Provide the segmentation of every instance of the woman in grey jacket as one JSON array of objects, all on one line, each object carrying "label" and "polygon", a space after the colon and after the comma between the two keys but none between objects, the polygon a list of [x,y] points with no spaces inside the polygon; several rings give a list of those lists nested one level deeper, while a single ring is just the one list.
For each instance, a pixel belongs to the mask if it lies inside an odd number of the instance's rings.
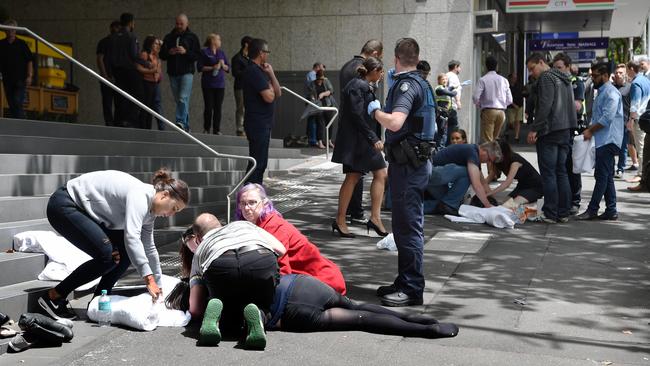
[{"label": "woman in grey jacket", "polygon": [[93,295],[99,295],[104,288],[110,293],[112,288],[131,263],[142,277],[154,301],[161,295],[160,284],[161,271],[159,259],[153,236],[154,220],[158,216],[169,217],[184,209],[189,201],[189,190],[185,182],[171,178],[170,172],[163,168],[154,173],[153,185],[144,183],[131,175],[118,171],[98,171],[84,174],[71,180],[51,195],[47,208],[47,217],[52,227],[74,245],[93,258],[82,264],[60,283],[38,299],[38,304],[46,314],[56,319],[64,318],[71,319],[77,318],[66,300],[67,295],[79,286],[101,277]]}]

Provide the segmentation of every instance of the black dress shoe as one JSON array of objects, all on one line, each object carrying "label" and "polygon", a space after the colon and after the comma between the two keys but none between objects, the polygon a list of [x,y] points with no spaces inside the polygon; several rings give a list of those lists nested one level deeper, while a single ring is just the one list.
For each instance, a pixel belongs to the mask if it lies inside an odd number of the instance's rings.
[{"label": "black dress shoe", "polygon": [[397,292],[397,287],[393,284],[389,285],[379,286],[376,291],[377,296],[382,297],[389,294],[396,292]]},{"label": "black dress shoe", "polygon": [[616,213],[612,214],[606,213],[604,213],[596,217],[600,220],[605,220],[614,221],[618,220],[618,214]]},{"label": "black dress shoe", "polygon": [[382,305],[392,307],[398,307],[416,305],[423,305],[423,298],[421,297],[410,296],[400,291],[397,291],[392,293],[385,295],[381,297],[381,301]]},{"label": "black dress shoe", "polygon": [[575,218],[578,220],[584,221],[585,220],[594,220],[599,217],[598,216],[597,213],[594,213],[587,210],[587,211],[584,212],[576,216]]},{"label": "black dress shoe", "polygon": [[453,208],[442,202],[440,202],[437,207],[436,212],[441,215],[446,215],[459,216],[459,213],[457,209]]}]

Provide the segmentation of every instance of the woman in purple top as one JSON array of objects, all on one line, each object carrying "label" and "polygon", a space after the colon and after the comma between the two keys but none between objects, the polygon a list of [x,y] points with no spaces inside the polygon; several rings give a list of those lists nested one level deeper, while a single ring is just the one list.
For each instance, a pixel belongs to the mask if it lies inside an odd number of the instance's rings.
[{"label": "woman in purple top", "polygon": [[221,112],[225,89],[225,73],[230,71],[230,65],[224,52],[221,48],[221,39],[219,35],[213,33],[208,35],[197,64],[198,68],[202,73],[201,83],[204,101],[204,133],[210,133],[211,127],[214,134],[221,134],[220,130]]}]

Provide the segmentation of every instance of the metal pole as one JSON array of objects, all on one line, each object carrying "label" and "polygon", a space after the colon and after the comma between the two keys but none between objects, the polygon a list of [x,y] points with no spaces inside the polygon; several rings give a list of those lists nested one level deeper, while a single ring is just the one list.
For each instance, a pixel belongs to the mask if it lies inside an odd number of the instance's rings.
[{"label": "metal pole", "polygon": [[230,198],[236,191],[247,179],[253,172],[256,167],[256,160],[252,157],[241,156],[228,154],[221,154],[214,150],[206,144],[196,138],[174,124],[161,115],[156,112],[112,83],[98,74],[94,71],[59,49],[49,42],[27,28],[23,27],[17,27],[4,25],[0,25],[0,29],[7,29],[25,32],[31,35],[38,40],[45,44],[70,61],[89,73],[100,81],[114,90],[155,117],[163,121],[169,126],[188,138],[192,141],[218,157],[238,159],[243,159],[247,160],[253,164],[250,170],[246,173],[242,179],[227,196],[227,203],[228,205],[227,216],[228,224],[230,221]]}]

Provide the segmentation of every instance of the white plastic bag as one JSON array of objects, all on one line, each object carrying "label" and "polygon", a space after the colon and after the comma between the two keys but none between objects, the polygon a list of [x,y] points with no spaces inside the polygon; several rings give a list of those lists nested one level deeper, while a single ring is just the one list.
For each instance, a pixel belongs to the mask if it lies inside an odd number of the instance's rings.
[{"label": "white plastic bag", "polygon": [[595,142],[593,137],[589,140],[585,141],[583,135],[579,135],[574,137],[572,152],[573,170],[572,168],[574,174],[586,173],[590,173],[593,171],[595,164]]},{"label": "white plastic bag", "polygon": [[393,235],[393,233],[390,233],[390,234],[380,240],[377,244],[377,248],[380,249],[385,249],[391,251],[397,251],[397,249],[395,241]]}]

